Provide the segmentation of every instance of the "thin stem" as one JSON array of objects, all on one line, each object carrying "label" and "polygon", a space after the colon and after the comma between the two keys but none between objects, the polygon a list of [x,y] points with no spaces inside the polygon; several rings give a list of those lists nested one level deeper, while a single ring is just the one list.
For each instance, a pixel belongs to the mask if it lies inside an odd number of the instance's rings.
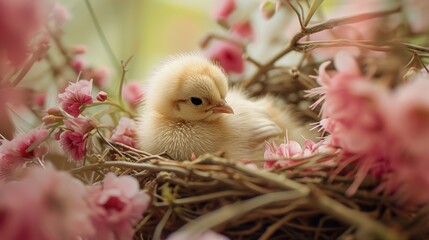
[{"label": "thin stem", "polygon": [[[292,1],[285,1],[290,8],[294,11],[298,19],[301,29],[304,30],[305,28],[304,24],[302,20],[302,16],[299,12],[291,2]],[[302,10],[302,7],[301,8]]]},{"label": "thin stem", "polygon": [[203,48],[207,47],[210,42],[214,39],[228,42],[236,45],[241,47],[243,50],[244,52],[245,48],[245,45],[241,42],[230,37],[217,34],[209,34],[202,40],[201,40],[200,44],[199,44],[201,48]]},{"label": "thin stem", "polygon": [[12,87],[14,87],[18,85],[36,62],[40,59],[41,55],[48,50],[49,46],[44,44],[41,44],[40,46],[32,55],[24,65],[23,67],[16,78],[15,79],[11,84]]},{"label": "thin stem", "polygon": [[120,109],[122,111],[128,114],[131,118],[135,118],[137,115],[134,113],[126,109],[122,106],[119,104],[112,101],[108,99],[107,101],[101,102],[95,102],[91,104],[85,105],[84,104],[84,108],[88,108],[103,105],[108,105],[113,106]]},{"label": "thin stem", "polygon": [[171,215],[172,215],[173,209],[171,206],[164,215],[159,223],[156,227],[153,237],[154,240],[160,240],[162,236],[162,232]]},{"label": "thin stem", "polygon": [[85,0],[85,3],[87,7],[94,24],[97,32],[108,55],[111,61],[113,66],[118,69],[119,69],[120,65],[119,67],[118,61],[106,37],[104,33],[98,20],[94,10],[89,0]]},{"label": "thin stem", "polygon": [[123,100],[122,95],[123,87],[125,79],[125,76],[128,71],[127,66],[129,62],[130,62],[133,57],[134,56],[130,56],[125,63],[122,59],[121,62],[122,72],[120,81],[119,90],[118,96],[120,105],[123,106]]}]

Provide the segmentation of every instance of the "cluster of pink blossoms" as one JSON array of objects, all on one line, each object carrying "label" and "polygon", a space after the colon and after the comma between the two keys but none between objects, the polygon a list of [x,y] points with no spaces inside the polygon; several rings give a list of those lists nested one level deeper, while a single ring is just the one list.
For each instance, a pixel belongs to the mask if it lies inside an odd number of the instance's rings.
[{"label": "cluster of pink blossoms", "polygon": [[48,240],[63,239],[99,239],[114,240],[118,239],[131,240],[134,232],[133,227],[139,220],[151,201],[149,196],[145,193],[140,191],[138,181],[128,176],[117,177],[111,173],[106,176],[102,185],[86,186],[66,172],[59,172],[49,165],[45,168],[37,167],[28,168],[22,179],[0,184],[0,232],[0,236],[4,239]]},{"label": "cluster of pink blossoms", "polygon": [[249,42],[255,39],[255,34],[251,23],[249,19],[240,19],[232,18],[231,16],[234,12],[237,4],[235,0],[223,0],[213,14],[214,19],[222,25],[230,29],[229,40],[216,40],[207,47],[205,54],[208,58],[216,62],[228,73],[236,73],[240,74],[244,71],[245,67],[243,56],[243,49],[240,42]]},{"label": "cluster of pink blossoms", "polygon": [[429,169],[429,152],[427,146],[429,139],[429,127],[428,123],[429,109],[429,100],[427,92],[429,88],[429,74],[422,72],[417,74],[406,83],[400,85],[392,91],[364,75],[360,70],[358,62],[351,56],[341,51],[335,58],[334,64],[337,71],[329,73],[325,70],[329,63],[325,63],[320,66],[318,80],[321,87],[311,90],[309,95],[322,95],[321,102],[323,99],[321,128],[330,133],[330,145],[341,148],[344,156],[353,156],[345,159],[344,164],[348,164],[354,158],[358,167],[355,180],[348,193],[353,194],[367,175],[383,179],[379,189],[389,192],[397,192],[402,201],[412,202],[417,204],[429,202],[429,194],[423,191],[413,191],[417,189],[429,189],[429,177],[426,173]]},{"label": "cluster of pink blossoms", "polygon": [[[62,148],[73,160],[78,161],[82,160],[86,153],[86,149],[91,130],[92,130],[97,126],[94,122],[88,118],[84,117],[80,117],[87,105],[94,103],[92,92],[92,85],[93,81],[81,80],[70,84],[59,96],[61,108],[74,118],[63,120],[62,114],[59,119],[64,121],[65,129],[60,132],[59,139]],[[113,132],[111,139],[113,141],[122,143],[136,148],[136,125],[134,120],[123,117],[120,120],[118,125]],[[131,107],[135,107],[141,100],[143,96],[143,90],[140,84],[132,82],[125,86],[123,94],[126,101]],[[108,100],[106,92],[100,91],[96,99],[102,102]]]},{"label": "cluster of pink blossoms", "polygon": [[137,139],[137,131],[136,133],[137,126],[136,122],[130,118],[122,117],[119,121],[119,122],[117,126],[113,131],[113,133],[111,139],[112,141],[120,143],[136,148],[137,144],[136,137]]},{"label": "cluster of pink blossoms", "polygon": [[[266,144],[264,155],[265,162],[264,163],[264,167],[269,169],[274,168],[280,168],[288,166],[293,166],[296,162],[291,159],[298,158],[308,157],[315,154],[322,153],[335,153],[337,149],[327,145],[328,141],[326,140],[316,143],[311,140],[307,139],[304,143],[304,148],[297,142],[288,140],[278,146],[274,141],[270,144]],[[324,162],[328,165],[329,163]]]},{"label": "cluster of pink blossoms", "polygon": [[48,130],[41,128],[37,128],[32,130],[27,133],[22,133],[18,135],[12,140],[5,140],[1,141],[0,152],[0,182],[7,180],[13,177],[15,170],[23,167],[27,163],[31,161],[36,158],[42,158],[47,152],[46,146],[42,143],[48,135]]}]

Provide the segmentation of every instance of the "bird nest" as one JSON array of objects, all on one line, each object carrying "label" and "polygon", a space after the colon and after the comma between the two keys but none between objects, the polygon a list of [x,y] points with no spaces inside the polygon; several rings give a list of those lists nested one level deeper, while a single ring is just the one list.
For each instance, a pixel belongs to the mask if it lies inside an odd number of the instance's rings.
[{"label": "bird nest", "polygon": [[338,172],[337,155],[319,154],[310,157],[290,160],[292,165],[278,169],[260,169],[249,167],[244,163],[214,155],[204,155],[192,161],[175,161],[164,155],[154,155],[117,143],[109,142],[105,157],[110,159],[71,170],[76,177],[85,178],[89,176],[102,179],[105,173],[112,171],[119,175],[128,174],[138,179],[141,185],[152,197],[151,205],[136,228],[136,239],[164,239],[171,233],[180,229],[196,234],[212,229],[234,239],[369,239],[364,236],[374,236],[378,239],[405,239],[400,233],[402,229],[407,229],[408,235],[412,240],[414,234],[421,237],[424,230],[417,219],[422,218],[415,211],[396,206],[389,197],[375,194],[373,190],[378,185],[376,180],[366,179],[352,197],[345,193],[353,181],[354,165],[343,166]]}]

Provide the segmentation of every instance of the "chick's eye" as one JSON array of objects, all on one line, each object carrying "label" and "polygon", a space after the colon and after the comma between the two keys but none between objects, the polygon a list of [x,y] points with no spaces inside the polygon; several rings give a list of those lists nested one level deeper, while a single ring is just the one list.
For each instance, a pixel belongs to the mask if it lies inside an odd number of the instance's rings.
[{"label": "chick's eye", "polygon": [[190,100],[193,105],[198,106],[202,104],[203,102],[204,101],[200,98],[195,97],[191,97]]}]

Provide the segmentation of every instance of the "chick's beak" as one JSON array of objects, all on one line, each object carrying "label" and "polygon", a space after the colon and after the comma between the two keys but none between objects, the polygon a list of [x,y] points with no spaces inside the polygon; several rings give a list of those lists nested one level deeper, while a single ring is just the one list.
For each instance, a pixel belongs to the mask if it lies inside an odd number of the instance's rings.
[{"label": "chick's beak", "polygon": [[227,104],[225,100],[223,100],[220,102],[214,107],[209,110],[213,111],[215,113],[219,113],[234,114],[234,112],[232,108]]}]

